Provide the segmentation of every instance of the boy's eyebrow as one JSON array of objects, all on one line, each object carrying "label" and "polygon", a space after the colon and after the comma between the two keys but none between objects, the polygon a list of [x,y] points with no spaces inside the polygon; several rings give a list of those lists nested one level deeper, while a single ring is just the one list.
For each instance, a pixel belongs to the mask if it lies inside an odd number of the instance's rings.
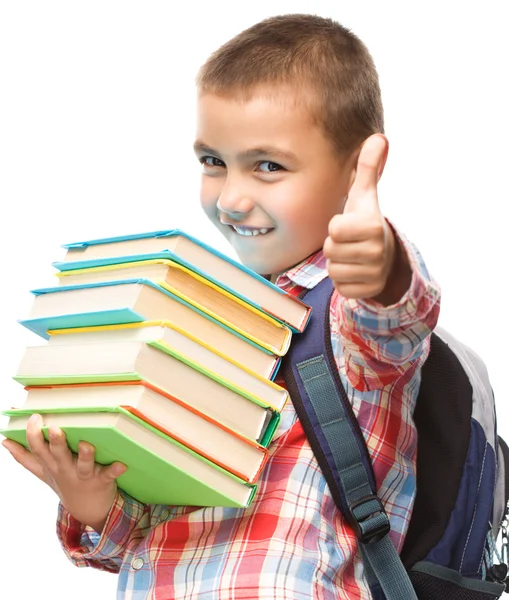
[{"label": "boy's eyebrow", "polygon": [[[273,146],[266,146],[264,147],[260,147],[254,148],[240,152],[238,156],[240,160],[266,157],[268,156],[285,160],[297,161],[297,157],[295,154],[289,151],[285,151]],[[219,153],[199,140],[197,140],[193,146],[195,153],[205,153],[219,156]]]},{"label": "boy's eyebrow", "polygon": [[205,144],[199,140],[198,140],[194,142],[193,147],[195,153],[199,153],[212,154],[217,155],[218,153],[213,149],[209,147]]},{"label": "boy's eyebrow", "polygon": [[266,147],[255,148],[244,151],[239,154],[240,158],[251,159],[260,157],[272,157],[278,159],[296,161],[298,157],[293,153],[289,151],[285,151],[273,146],[264,146]]}]

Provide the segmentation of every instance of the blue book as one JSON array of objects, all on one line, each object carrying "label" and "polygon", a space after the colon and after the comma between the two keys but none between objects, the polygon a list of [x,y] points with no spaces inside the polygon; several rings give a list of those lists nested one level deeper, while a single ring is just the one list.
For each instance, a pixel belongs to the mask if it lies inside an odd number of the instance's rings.
[{"label": "blue book", "polygon": [[298,298],[287,293],[258,274],[190,235],[178,229],[173,229],[70,243],[62,245],[67,251],[63,261],[52,263],[59,270],[62,284],[68,276],[77,275],[85,269],[104,267],[151,260],[170,260],[194,272],[234,296],[280,321],[291,328],[293,332],[303,332],[310,318],[311,308]]},{"label": "blue book", "polygon": [[[290,329],[261,313],[257,314],[252,310],[243,311],[247,315],[252,316],[259,321],[270,321],[271,331],[255,327],[253,336],[241,323],[234,324],[225,319],[216,318],[208,309],[202,310],[198,304],[189,302],[162,286],[147,279],[129,279],[78,285],[42,288],[32,291],[34,298],[27,318],[19,320],[21,324],[45,339],[49,338],[49,332],[64,330],[69,334],[73,331],[102,327],[111,329],[116,325],[127,327],[131,324],[146,324],[169,321],[207,347],[212,347],[240,362],[255,372],[266,376],[277,368],[277,357],[283,356],[288,349],[292,333]],[[278,344],[268,343],[269,338]],[[260,338],[265,334],[265,339]]]}]

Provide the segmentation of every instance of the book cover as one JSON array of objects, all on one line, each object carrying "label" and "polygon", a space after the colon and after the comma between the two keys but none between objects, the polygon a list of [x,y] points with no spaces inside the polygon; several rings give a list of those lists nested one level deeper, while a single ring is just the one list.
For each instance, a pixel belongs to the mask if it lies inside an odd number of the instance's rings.
[{"label": "book cover", "polygon": [[[85,440],[96,448],[95,461],[105,465],[118,461],[128,465],[127,471],[117,479],[118,487],[141,503],[192,506],[246,507],[251,503],[257,485],[248,484],[122,408],[109,408],[99,412],[52,412],[43,414],[43,433],[48,440],[48,428],[53,425],[59,427],[65,432],[68,444],[73,452],[77,452],[79,441]],[[26,426],[29,417],[34,411],[24,411],[19,408],[1,412],[10,418],[6,428],[0,429],[0,434],[27,447]]]}]

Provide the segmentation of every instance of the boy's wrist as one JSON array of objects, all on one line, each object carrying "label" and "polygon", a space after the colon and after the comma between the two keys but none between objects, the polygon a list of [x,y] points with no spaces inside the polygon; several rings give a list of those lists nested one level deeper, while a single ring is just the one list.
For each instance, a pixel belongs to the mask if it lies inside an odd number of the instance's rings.
[{"label": "boy's wrist", "polygon": [[101,502],[102,506],[99,509],[98,504],[92,507],[89,506],[77,508],[72,505],[67,505],[64,501],[60,500],[62,504],[73,518],[80,522],[84,526],[90,527],[100,535],[102,532],[107,521],[119,491],[115,490],[113,496],[105,502]]},{"label": "boy's wrist", "polygon": [[398,303],[410,287],[412,276],[412,270],[405,247],[400,239],[395,233],[390,223],[387,222],[390,250],[389,248],[390,262],[391,262],[385,286],[381,293],[371,299],[385,306],[389,306]]}]

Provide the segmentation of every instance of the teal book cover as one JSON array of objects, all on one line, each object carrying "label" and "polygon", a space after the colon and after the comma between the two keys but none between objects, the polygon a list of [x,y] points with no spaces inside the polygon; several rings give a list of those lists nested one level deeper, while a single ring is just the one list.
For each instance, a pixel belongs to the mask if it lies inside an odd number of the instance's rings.
[{"label": "teal book cover", "polygon": [[262,276],[203,242],[179,229],[173,229],[121,236],[65,244],[61,247],[68,249],[83,249],[89,246],[93,246],[149,238],[165,239],[179,236],[183,237],[246,274],[264,286],[268,290],[282,296],[288,296],[292,302],[299,304],[303,309],[303,318],[300,323],[290,322],[279,315],[266,309],[263,305],[244,295],[240,289],[232,286],[227,282],[213,277],[194,264],[186,260],[178,253],[169,248],[157,252],[149,253],[132,254],[103,258],[94,258],[86,260],[60,261],[52,263],[53,267],[62,272],[81,269],[101,267],[117,264],[128,263],[147,260],[164,259],[171,260],[192,271],[245,302],[290,327],[295,333],[302,332],[307,325],[312,310],[299,299],[292,296]]}]

